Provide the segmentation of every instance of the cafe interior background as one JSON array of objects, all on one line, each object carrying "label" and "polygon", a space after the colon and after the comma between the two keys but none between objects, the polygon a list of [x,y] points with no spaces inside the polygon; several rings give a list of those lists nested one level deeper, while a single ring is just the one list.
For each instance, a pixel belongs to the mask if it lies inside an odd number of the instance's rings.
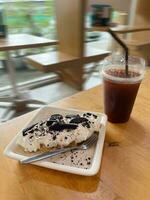
[{"label": "cafe interior background", "polygon": [[[26,91],[27,96],[30,92],[30,98],[39,101],[39,107],[62,99],[76,93],[80,90],[86,90],[102,83],[102,81],[99,73],[103,60],[102,59],[87,63],[83,66],[83,74],[84,80],[83,87],[75,87],[65,82],[66,76],[63,80],[59,74],[55,69],[45,72],[44,70],[40,70],[37,66],[27,61],[29,56],[55,52],[59,49],[58,45],[59,45],[57,28],[57,18],[55,8],[55,0],[1,0],[0,2],[1,20],[0,18],[1,25],[5,25],[7,32],[7,36],[15,34],[28,34],[57,41],[55,44],[44,47],[10,50],[10,52],[14,68],[15,68],[15,81],[20,92]],[[118,0],[88,0],[86,7],[86,11],[84,14],[84,21],[85,25],[84,34],[84,43],[97,52],[103,50],[112,53],[119,53],[122,51],[111,36],[106,32],[98,30],[92,31],[87,28],[91,23],[92,4],[107,4],[112,6],[111,23],[117,26],[122,25],[138,26],[139,25],[149,26],[150,13],[149,11],[148,0],[128,0],[124,1]],[[143,32],[121,34],[119,35],[129,46],[130,52],[134,55],[141,55],[146,61],[148,67],[150,56],[149,57],[150,48],[149,31]],[[0,96],[6,99],[12,95],[12,87],[10,79],[9,71],[7,67],[7,59],[5,51],[0,51]],[[14,117],[24,114],[38,107],[30,106],[33,108],[26,108],[19,98],[19,100],[15,99],[15,102],[18,106],[17,110],[8,106],[13,102],[1,101],[0,104],[0,120],[3,122]],[[63,22],[64,29],[67,29],[67,23]],[[0,38],[0,46],[4,39]]]}]

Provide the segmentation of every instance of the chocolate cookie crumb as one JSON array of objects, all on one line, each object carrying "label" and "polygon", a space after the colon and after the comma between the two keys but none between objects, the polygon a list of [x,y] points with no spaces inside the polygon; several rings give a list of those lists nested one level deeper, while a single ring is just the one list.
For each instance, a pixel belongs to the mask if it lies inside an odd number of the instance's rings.
[{"label": "chocolate cookie crumb", "polygon": [[53,138],[53,140],[56,140],[56,135],[54,135]]}]

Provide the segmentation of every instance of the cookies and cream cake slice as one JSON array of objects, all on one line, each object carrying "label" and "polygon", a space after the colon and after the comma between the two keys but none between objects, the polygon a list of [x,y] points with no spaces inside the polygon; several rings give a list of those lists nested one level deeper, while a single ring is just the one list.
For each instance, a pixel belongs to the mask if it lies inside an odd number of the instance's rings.
[{"label": "cookies and cream cake slice", "polygon": [[85,113],[81,115],[65,115],[65,116],[58,114],[51,115],[50,118],[45,121],[42,121],[38,123],[33,125],[22,131],[22,132],[19,136],[17,142],[17,144],[24,148],[25,151],[31,152],[35,152],[40,149],[44,147],[44,148],[63,147],[67,146],[73,143],[77,144],[89,138],[94,132],[98,132],[100,127],[100,121],[96,115],[91,113]]}]

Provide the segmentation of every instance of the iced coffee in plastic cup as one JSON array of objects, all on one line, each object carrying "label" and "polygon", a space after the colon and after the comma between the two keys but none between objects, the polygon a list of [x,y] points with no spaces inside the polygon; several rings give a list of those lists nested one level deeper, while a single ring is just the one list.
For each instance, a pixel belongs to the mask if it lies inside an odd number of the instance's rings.
[{"label": "iced coffee in plastic cup", "polygon": [[114,57],[108,56],[104,61],[102,72],[103,77],[104,97],[104,110],[108,117],[108,120],[113,123],[121,123],[126,122],[129,120],[130,116],[136,97],[140,84],[144,76],[145,68],[145,63],[144,59],[137,57],[129,57],[128,66],[128,75],[126,74],[125,65],[125,61],[123,56],[117,56],[115,55]]}]

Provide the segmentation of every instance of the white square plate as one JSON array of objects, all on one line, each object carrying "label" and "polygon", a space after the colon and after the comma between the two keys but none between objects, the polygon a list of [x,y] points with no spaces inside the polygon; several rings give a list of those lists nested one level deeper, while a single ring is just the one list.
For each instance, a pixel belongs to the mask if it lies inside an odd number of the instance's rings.
[{"label": "white square plate", "polygon": [[[52,169],[66,172],[80,175],[89,176],[95,175],[98,171],[100,167],[101,160],[105,136],[105,132],[106,128],[107,118],[105,114],[96,112],[92,112],[90,113],[96,114],[99,118],[101,124],[102,124],[100,129],[99,134],[98,140],[96,145],[87,150],[79,150],[75,152],[68,152],[64,154],[54,157],[56,158],[51,158],[40,161],[33,163],[32,164]],[[34,116],[32,120],[28,123],[26,125],[23,129],[29,126],[42,120],[46,120],[50,115],[58,113],[63,115],[70,114],[81,114],[87,112],[91,112],[89,111],[85,111],[69,109],[64,109],[52,107],[47,106],[40,109],[38,113]],[[21,147],[16,144],[17,138],[20,133],[21,135],[22,129],[13,139],[4,150],[4,154],[9,157],[18,160],[24,159],[39,153],[41,152],[32,153],[28,153],[23,151]]]}]

